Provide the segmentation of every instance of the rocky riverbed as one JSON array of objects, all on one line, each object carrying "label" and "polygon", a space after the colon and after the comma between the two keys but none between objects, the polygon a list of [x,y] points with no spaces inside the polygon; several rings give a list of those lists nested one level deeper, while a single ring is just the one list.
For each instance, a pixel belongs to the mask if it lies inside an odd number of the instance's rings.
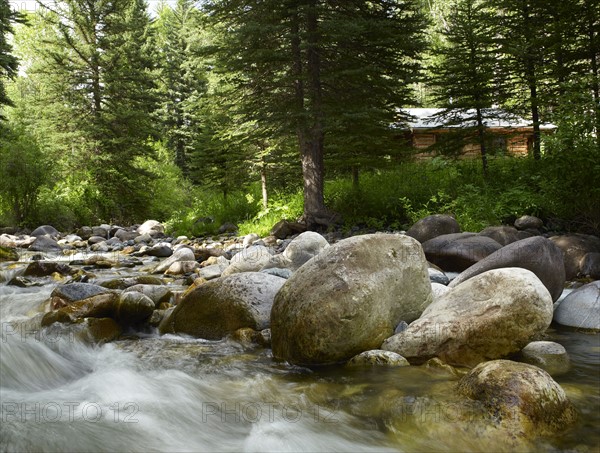
[{"label": "rocky riverbed", "polygon": [[491,227],[479,233],[463,232],[450,216],[430,216],[406,231],[355,235],[299,233],[296,224],[281,223],[269,237],[224,235],[212,238],[169,237],[156,220],[125,228],[113,225],[87,226],[72,234],[62,234],[47,224],[26,235],[4,233],[0,237],[0,313],[2,324],[0,450],[308,451],[455,450],[466,451],[561,450],[596,451],[600,444],[600,284],[598,270],[600,239],[592,236],[543,234],[541,220],[524,216],[512,226]]}]

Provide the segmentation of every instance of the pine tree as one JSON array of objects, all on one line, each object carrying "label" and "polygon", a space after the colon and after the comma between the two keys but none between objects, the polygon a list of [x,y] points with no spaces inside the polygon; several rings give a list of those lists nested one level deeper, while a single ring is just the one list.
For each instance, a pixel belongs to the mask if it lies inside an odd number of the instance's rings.
[{"label": "pine tree", "polygon": [[56,9],[44,15],[53,33],[48,34],[38,63],[32,71],[43,78],[45,86],[43,97],[44,116],[55,118],[49,122],[55,148],[64,156],[72,178],[76,177],[88,190],[87,197],[95,204],[97,218],[107,220],[132,221],[144,215],[148,205],[148,195],[143,189],[150,175],[139,168],[138,159],[151,158],[153,149],[147,144],[155,129],[150,117],[155,106],[152,42],[150,32],[150,19],[146,11],[146,3],[140,0],[126,0],[115,2],[100,0],[68,0],[56,4]]},{"label": "pine tree", "polygon": [[444,34],[445,39],[434,49],[438,57],[431,71],[434,75],[431,80],[434,87],[434,98],[444,109],[439,115],[447,126],[461,126],[462,138],[459,145],[460,149],[471,140],[472,130],[476,131],[478,145],[480,145],[483,170],[487,175],[487,159],[485,121],[491,119],[494,113],[491,108],[496,100],[501,89],[498,85],[495,77],[497,56],[493,30],[491,30],[494,14],[482,0],[458,0],[453,5]]},{"label": "pine tree", "polygon": [[160,9],[156,25],[159,59],[159,90],[161,97],[160,108],[157,112],[158,118],[162,126],[162,135],[174,155],[175,162],[182,170],[185,176],[189,175],[189,159],[197,145],[196,141],[202,126],[201,110],[207,89],[205,62],[203,58],[204,37],[202,12],[195,7],[193,0],[178,0],[173,9],[165,5]]},{"label": "pine tree", "polygon": [[255,124],[257,137],[295,137],[301,158],[304,184],[304,220],[311,228],[330,223],[330,214],[324,204],[324,161],[326,138],[350,133],[355,137],[367,137],[375,131],[387,131],[398,110],[410,97],[410,83],[418,72],[417,55],[422,46],[423,20],[414,1],[323,1],[319,0],[242,2],[237,0],[208,1],[211,17],[222,31],[219,46],[219,66],[230,74],[229,81],[234,87],[239,114]]},{"label": "pine tree", "polygon": [[[17,58],[12,54],[12,46],[9,41],[9,35],[13,33],[13,24],[19,22],[23,22],[23,17],[16,12],[11,10],[8,0],[0,0],[0,107],[13,105],[6,92],[5,81],[13,78],[17,75],[18,62]],[[0,110],[0,125],[5,118]]]}]

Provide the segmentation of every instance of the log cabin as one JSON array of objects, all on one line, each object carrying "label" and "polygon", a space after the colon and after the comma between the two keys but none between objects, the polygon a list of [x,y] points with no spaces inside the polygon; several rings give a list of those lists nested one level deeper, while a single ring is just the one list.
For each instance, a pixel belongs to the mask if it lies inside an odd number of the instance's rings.
[{"label": "log cabin", "polygon": [[[408,131],[405,126],[405,140],[417,151],[415,158],[420,159],[432,157],[441,151],[437,146],[454,132],[475,127],[474,122],[466,119],[474,116],[474,111],[470,111],[461,116],[466,120],[458,124],[446,125],[438,115],[445,109],[433,108],[412,108],[401,110],[413,117],[408,123]],[[513,156],[527,156],[532,149],[533,139],[533,126],[528,121],[498,109],[488,109],[485,113],[486,134],[491,143],[487,152]],[[478,157],[480,153],[480,146],[477,142],[475,132],[471,132],[470,139],[464,140],[460,145],[459,158]],[[554,124],[544,123],[539,126],[542,134],[551,133],[557,128]]]}]

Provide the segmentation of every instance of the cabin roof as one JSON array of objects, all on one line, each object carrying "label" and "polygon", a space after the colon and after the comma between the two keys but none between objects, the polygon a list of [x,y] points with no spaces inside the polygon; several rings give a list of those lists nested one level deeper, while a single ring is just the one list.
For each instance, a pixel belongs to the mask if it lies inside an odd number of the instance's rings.
[{"label": "cabin roof", "polygon": [[[443,127],[455,128],[458,127],[472,127],[476,125],[472,119],[475,115],[475,109],[470,109],[465,112],[461,112],[455,113],[458,119],[464,119],[461,124],[445,125],[443,117],[435,116],[446,109],[436,108],[407,108],[400,111],[407,113],[414,118],[408,122],[409,129],[429,129]],[[509,113],[501,109],[483,109],[484,123],[487,127],[496,128],[527,128],[532,127],[532,123],[518,116]],[[556,129],[555,124],[543,123],[540,126],[540,130],[552,130]]]}]

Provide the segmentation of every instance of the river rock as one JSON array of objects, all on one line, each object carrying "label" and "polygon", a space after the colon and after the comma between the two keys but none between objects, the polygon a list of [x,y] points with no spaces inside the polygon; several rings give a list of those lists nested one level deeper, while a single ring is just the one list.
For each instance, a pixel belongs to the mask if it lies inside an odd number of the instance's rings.
[{"label": "river rock", "polygon": [[433,300],[437,300],[447,293],[450,289],[449,287],[439,283],[431,282]]},{"label": "river rock", "polygon": [[154,269],[153,273],[163,273],[170,268],[173,263],[183,261],[195,261],[194,251],[187,247],[183,247],[176,250],[171,256],[167,258],[163,261]]},{"label": "river rock", "polygon": [[83,322],[82,327],[84,328],[77,334],[78,338],[85,342],[93,344],[102,344],[113,341],[118,339],[122,332],[121,328],[117,322],[110,318],[86,318]]},{"label": "river rock", "polygon": [[195,261],[181,261],[173,263],[166,272],[165,270],[165,275],[181,275],[190,274],[200,269],[200,264]]},{"label": "river rock", "polygon": [[570,362],[567,352],[563,346],[555,342],[547,341],[536,341],[530,343],[521,350],[518,356],[518,360],[522,362],[531,364],[543,369],[551,375],[563,374],[569,370]]},{"label": "river rock", "polygon": [[502,268],[488,271],[478,275],[457,286],[427,307],[420,318],[409,325],[406,330],[385,340],[381,348],[399,353],[411,362],[420,363],[436,356],[451,365],[473,366],[483,361],[497,359],[519,351],[535,337],[546,331],[551,322],[553,305],[550,294],[540,280],[529,270],[518,268]]},{"label": "river rock", "polygon": [[454,287],[475,276],[492,269],[511,267],[518,267],[530,270],[538,277],[550,292],[554,302],[559,299],[565,284],[565,276],[563,258],[561,250],[550,240],[541,236],[537,236],[515,242],[506,246],[486,257],[464,271],[448,285]]},{"label": "river rock", "polygon": [[268,265],[272,257],[270,250],[263,246],[258,245],[252,246],[242,250],[233,256],[228,267],[223,271],[222,275],[225,276],[231,275],[237,273],[250,272],[254,272],[258,271],[267,265]]},{"label": "river rock", "polygon": [[303,232],[290,242],[282,254],[284,258],[288,260],[290,264],[287,267],[293,270],[297,269],[329,246],[328,242],[323,236],[318,233],[310,231]]},{"label": "river rock", "polygon": [[149,249],[145,251],[145,255],[158,257],[163,258],[170,257],[173,253],[173,251],[170,244],[163,242],[153,245]]},{"label": "river rock", "polygon": [[390,234],[371,234],[345,239],[326,249],[306,263],[290,277],[277,295],[271,315],[272,344],[274,357],[301,365],[320,365],[344,362],[361,352],[378,348],[382,341],[391,335],[401,320],[413,321],[432,301],[431,289],[427,271],[427,263],[420,245],[416,240],[407,236]]},{"label": "river rock", "polygon": [[570,327],[600,331],[600,280],[592,282],[574,290],[561,301],[554,313],[554,321],[559,324]]},{"label": "river rock", "polygon": [[56,253],[62,251],[62,247],[53,239],[47,236],[37,236],[28,249],[30,251],[34,251],[50,253]]},{"label": "river rock", "polygon": [[115,318],[124,325],[136,325],[145,321],[151,316],[155,308],[155,304],[150,298],[143,294],[138,292],[123,292],[119,297],[118,301],[115,306]]},{"label": "river rock", "polygon": [[488,237],[478,235],[474,233],[457,233],[438,236],[423,243],[423,247],[427,260],[440,267],[445,271],[461,272],[496,251],[502,247],[499,243]]},{"label": "river rock", "polygon": [[410,236],[422,243],[439,236],[447,234],[460,233],[461,229],[457,221],[453,217],[448,215],[437,214],[425,217],[416,222],[406,233],[406,235]]},{"label": "river rock", "polygon": [[42,320],[42,326],[46,326],[56,322],[73,322],[79,319],[91,317],[97,318],[114,317],[115,311],[115,307],[119,299],[119,295],[115,293],[106,293],[97,295],[83,300],[77,301],[59,309],[47,313]]},{"label": "river rock", "polygon": [[563,251],[566,276],[566,280],[571,280],[577,277],[580,273],[582,260],[587,253],[600,252],[600,238],[591,235],[577,234],[570,234],[561,236],[554,236],[549,238]]},{"label": "river rock", "polygon": [[36,229],[29,235],[35,237],[47,236],[54,239],[57,239],[60,235],[59,231],[57,229],[50,225],[44,225],[36,228]]},{"label": "river rock", "polygon": [[543,226],[543,221],[537,217],[528,215],[525,215],[515,220],[514,225],[516,229],[521,230],[540,230]]},{"label": "river rock", "polygon": [[372,350],[368,351],[365,351],[355,356],[347,362],[346,367],[353,368],[378,366],[393,367],[410,366],[409,362],[403,357],[400,355],[390,351],[380,350]]},{"label": "river rock", "polygon": [[49,276],[55,273],[62,275],[72,275],[76,273],[75,269],[66,264],[57,262],[49,261],[34,261],[29,264],[25,270],[23,274],[24,276],[39,277]]},{"label": "river rock", "polygon": [[439,270],[429,267],[428,270],[429,278],[432,283],[437,283],[443,285],[448,285],[450,282],[450,280],[446,274]]},{"label": "river rock", "polygon": [[212,280],[221,276],[223,272],[229,265],[223,264],[214,264],[201,268],[198,272],[198,276],[206,280]]},{"label": "river rock", "polygon": [[106,239],[110,238],[109,237],[110,226],[104,227],[106,226],[96,226],[92,227],[92,237],[100,237]]},{"label": "river rock", "polygon": [[243,245],[244,247],[248,247],[250,246],[255,242],[261,239],[259,235],[255,233],[251,233],[251,234],[246,235],[243,240]]},{"label": "river rock", "polygon": [[600,279],[600,252],[592,252],[585,255],[580,262],[580,273],[585,277],[593,279]]},{"label": "river rock", "polygon": [[291,222],[287,220],[281,220],[274,225],[271,230],[271,235],[279,239],[284,239],[290,236],[302,233],[307,230],[306,225],[296,222]]},{"label": "river rock", "polygon": [[139,275],[134,277],[128,277],[116,278],[104,280],[100,280],[96,282],[100,286],[111,289],[122,290],[126,289],[135,285],[143,284],[148,285],[164,285],[163,281],[159,278],[148,275]]},{"label": "river rock", "polygon": [[16,250],[13,248],[8,247],[0,246],[0,262],[18,261],[19,260],[19,256]]},{"label": "river rock", "polygon": [[88,239],[87,241],[89,246],[101,243],[106,242],[107,239],[101,236],[94,235],[89,238]]},{"label": "river rock", "polygon": [[248,327],[257,331],[269,327],[271,309],[275,296],[286,280],[262,273],[248,272],[235,274],[207,282],[187,293],[173,311],[167,314],[159,328],[160,334],[173,333],[181,333],[211,340],[218,340],[241,328]]},{"label": "river rock", "polygon": [[237,232],[238,230],[238,226],[233,223],[229,222],[225,222],[220,226],[218,230],[218,234],[232,234]]},{"label": "river rock", "polygon": [[147,220],[141,225],[136,229],[139,235],[149,234],[151,236],[155,236],[164,233],[164,226],[159,222],[155,220]]},{"label": "river rock", "polygon": [[171,303],[175,297],[172,286],[160,285],[137,284],[130,287],[124,290],[124,292],[137,292],[143,294],[152,300],[157,308],[163,302]]},{"label": "river rock", "polygon": [[496,360],[480,364],[460,380],[457,387],[458,393],[481,404],[483,411],[481,415],[486,422],[517,437],[534,438],[545,435],[556,435],[573,424],[577,417],[575,409],[558,383],[545,371],[532,365],[505,360]]},{"label": "river rock", "polygon": [[489,237],[497,242],[503,246],[505,246],[512,243],[531,236],[531,234],[523,231],[519,231],[515,228],[511,226],[490,226],[481,231],[478,235]]},{"label": "river rock", "polygon": [[114,234],[114,237],[118,238],[120,241],[125,242],[132,240],[136,240],[135,239],[138,235],[139,234],[135,231],[128,231],[124,229],[120,228],[122,229],[118,229]]},{"label": "river rock", "polygon": [[61,308],[75,302],[89,298],[96,295],[111,292],[111,290],[98,285],[86,283],[77,283],[59,285],[53,290],[50,296],[50,305],[53,310]]}]

